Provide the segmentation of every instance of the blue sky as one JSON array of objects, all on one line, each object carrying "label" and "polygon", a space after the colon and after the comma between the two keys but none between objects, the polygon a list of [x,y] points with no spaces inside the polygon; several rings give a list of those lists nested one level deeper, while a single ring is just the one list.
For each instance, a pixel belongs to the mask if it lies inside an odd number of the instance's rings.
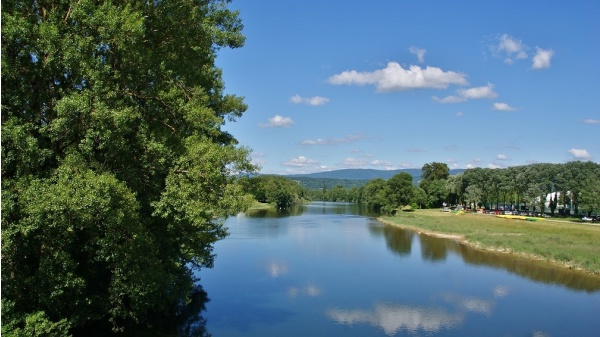
[{"label": "blue sky", "polygon": [[394,169],[422,167],[426,162],[445,162],[450,168],[505,167],[541,162],[560,163],[575,160],[600,162],[600,1],[400,1],[384,0],[362,1],[307,0],[301,1],[234,0],[229,8],[239,10],[245,27],[246,45],[240,49],[220,51],[216,64],[222,68],[227,93],[243,96],[249,107],[243,117],[224,126],[244,145],[251,148],[253,161],[260,166],[262,173],[285,174],[318,172],[346,168]]}]

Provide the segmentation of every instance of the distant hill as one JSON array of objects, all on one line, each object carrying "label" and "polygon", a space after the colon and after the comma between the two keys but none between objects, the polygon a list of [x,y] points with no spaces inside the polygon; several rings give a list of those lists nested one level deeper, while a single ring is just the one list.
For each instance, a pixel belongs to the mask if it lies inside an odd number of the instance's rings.
[{"label": "distant hill", "polygon": [[[309,189],[322,188],[322,187],[329,188],[339,185],[347,188],[364,186],[369,180],[381,178],[386,180],[399,173],[404,172],[409,173],[413,178],[413,183],[417,184],[420,179],[422,170],[418,169],[381,170],[369,169],[343,169],[316,173],[304,174],[286,175],[286,177],[297,181],[304,187]],[[465,171],[465,169],[454,169],[449,171],[451,175],[457,174]]]},{"label": "distant hill", "polygon": [[[337,170],[305,174],[286,175],[290,178],[296,177],[313,178],[342,179],[357,180],[369,180],[377,178],[388,179],[397,174],[403,172],[409,173],[418,180],[420,178],[422,170],[420,169],[409,169],[387,170],[365,169],[340,169],[342,170]],[[454,175],[465,171],[465,169],[450,169],[450,175]]]}]

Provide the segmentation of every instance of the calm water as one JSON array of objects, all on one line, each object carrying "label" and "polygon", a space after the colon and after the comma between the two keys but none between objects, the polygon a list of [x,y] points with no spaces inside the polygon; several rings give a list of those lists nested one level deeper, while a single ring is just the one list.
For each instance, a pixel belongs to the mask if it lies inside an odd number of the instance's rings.
[{"label": "calm water", "polygon": [[551,268],[547,265],[501,255],[477,252],[453,241],[425,236],[380,223],[362,213],[355,205],[334,203],[313,203],[287,214],[256,213],[228,219],[230,236],[215,245],[215,268],[201,271],[201,283],[210,299],[203,314],[207,331],[214,336],[506,336],[600,336],[600,278]]}]

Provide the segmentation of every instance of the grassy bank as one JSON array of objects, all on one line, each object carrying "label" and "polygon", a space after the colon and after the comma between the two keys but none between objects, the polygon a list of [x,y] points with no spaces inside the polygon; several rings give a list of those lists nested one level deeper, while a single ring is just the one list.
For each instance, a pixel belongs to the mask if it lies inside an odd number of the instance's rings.
[{"label": "grassy bank", "polygon": [[250,205],[249,211],[254,210],[274,209],[276,209],[276,207],[272,204],[267,203],[263,203],[256,201],[255,201],[251,207]]},{"label": "grassy bank", "polygon": [[443,213],[438,210],[418,210],[406,213],[401,212],[395,216],[380,217],[381,221],[391,224],[437,235],[443,235],[457,239],[481,249],[517,254],[558,264],[565,267],[578,269],[600,275],[600,226],[595,226],[566,222],[548,220],[536,222],[511,219],[503,219],[491,215]]}]

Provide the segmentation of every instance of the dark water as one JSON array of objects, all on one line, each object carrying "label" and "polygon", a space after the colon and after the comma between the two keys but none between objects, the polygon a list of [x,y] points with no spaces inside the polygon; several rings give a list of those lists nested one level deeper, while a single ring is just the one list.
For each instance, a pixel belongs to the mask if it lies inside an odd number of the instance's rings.
[{"label": "dark water", "polygon": [[227,221],[231,235],[215,245],[217,256],[214,269],[201,271],[201,283],[210,298],[202,315],[206,321],[206,330],[215,337],[228,336],[600,336],[600,277],[557,269],[547,265],[504,255],[479,252],[450,240],[425,236],[379,223],[352,204],[326,203],[313,203],[285,214],[264,212],[238,216]]}]

